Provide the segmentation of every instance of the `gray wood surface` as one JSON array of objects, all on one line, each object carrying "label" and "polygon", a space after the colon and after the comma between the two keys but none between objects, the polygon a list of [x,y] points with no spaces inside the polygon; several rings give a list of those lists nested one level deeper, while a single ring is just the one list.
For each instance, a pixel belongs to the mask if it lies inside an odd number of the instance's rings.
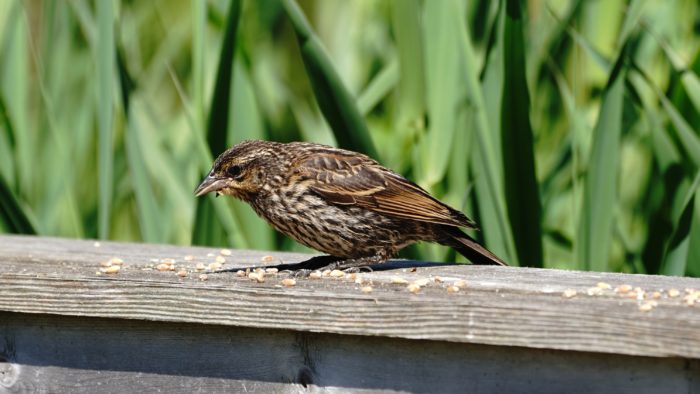
[{"label": "gray wood surface", "polygon": [[[396,262],[386,266],[394,269],[361,274],[373,287],[372,293],[363,293],[357,283],[343,279],[298,279],[295,287],[279,286],[285,274],[269,275],[263,284],[231,273],[209,274],[206,281],[200,281],[196,272],[182,278],[169,271],[162,272],[152,269],[158,259],[173,258],[178,266],[193,272],[196,262],[211,263],[220,249],[108,242],[101,242],[97,248],[93,241],[11,236],[0,236],[0,311],[71,316],[82,316],[288,330],[309,333],[348,334],[383,338],[424,339],[449,342],[662,357],[700,358],[700,303],[689,307],[683,299],[686,289],[700,290],[700,279],[499,267],[442,265],[412,269],[416,262]],[[638,308],[648,300],[631,299],[611,290],[604,290],[602,295],[587,295],[586,291],[600,282],[643,288],[648,296],[654,291],[662,291],[657,306],[646,313]],[[223,267],[260,265],[262,256],[271,254],[274,260],[268,263],[299,261],[309,256],[235,250]],[[443,277],[443,282],[431,281],[416,294],[407,291],[405,284],[391,283],[396,276],[410,281]],[[100,263],[112,257],[124,259],[123,269],[117,274],[98,274]],[[467,286],[457,293],[447,293],[446,286],[456,280],[464,280]],[[561,297],[566,289],[577,289],[578,295],[572,298]],[[667,297],[670,288],[677,288],[681,294],[676,298]],[[195,260],[184,260],[190,254]]]},{"label": "gray wood surface", "polygon": [[185,323],[173,323],[0,312],[0,393],[153,393],[251,393],[371,393],[394,392],[433,393],[647,393],[684,394],[700,392],[700,361],[677,358],[659,358],[442,342],[438,341],[346,335]]}]

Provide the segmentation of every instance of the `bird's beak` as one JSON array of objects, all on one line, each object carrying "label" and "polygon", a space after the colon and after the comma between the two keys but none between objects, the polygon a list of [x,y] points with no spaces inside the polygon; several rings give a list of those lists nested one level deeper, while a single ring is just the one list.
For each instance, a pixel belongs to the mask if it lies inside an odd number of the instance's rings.
[{"label": "bird's beak", "polygon": [[196,197],[204,195],[208,193],[218,191],[227,186],[226,178],[218,178],[211,175],[208,175],[201,183],[194,192]]}]

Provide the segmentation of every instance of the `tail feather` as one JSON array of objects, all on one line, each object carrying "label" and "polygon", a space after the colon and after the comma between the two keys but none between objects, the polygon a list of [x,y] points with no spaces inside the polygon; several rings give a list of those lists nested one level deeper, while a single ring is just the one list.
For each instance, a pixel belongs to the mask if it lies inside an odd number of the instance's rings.
[{"label": "tail feather", "polygon": [[509,265],[461,230],[455,227],[449,226],[442,226],[442,237],[438,237],[438,243],[451,247],[473,263],[479,265],[496,265],[507,266]]}]

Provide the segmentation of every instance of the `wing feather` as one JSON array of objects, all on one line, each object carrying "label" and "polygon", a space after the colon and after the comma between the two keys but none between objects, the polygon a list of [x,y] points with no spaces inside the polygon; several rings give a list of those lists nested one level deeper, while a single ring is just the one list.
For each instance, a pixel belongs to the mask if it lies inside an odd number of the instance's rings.
[{"label": "wing feather", "polygon": [[381,165],[368,157],[340,150],[329,150],[325,152],[315,152],[313,156],[305,158],[297,163],[296,170],[303,180],[307,181],[311,190],[334,204],[350,206],[354,205],[393,217],[463,227],[476,228],[475,224],[462,213],[433,198],[424,189]]}]

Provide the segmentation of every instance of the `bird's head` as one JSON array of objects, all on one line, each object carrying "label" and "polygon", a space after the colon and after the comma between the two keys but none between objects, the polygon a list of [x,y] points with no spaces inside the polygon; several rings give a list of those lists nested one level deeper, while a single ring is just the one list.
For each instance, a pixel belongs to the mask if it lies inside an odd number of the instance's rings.
[{"label": "bird's head", "polygon": [[218,157],[209,173],[195,190],[195,196],[201,196],[213,192],[220,194],[229,195],[247,201],[259,192],[264,186],[267,181],[267,171],[271,163],[274,163],[276,155],[275,151],[276,143],[264,141],[252,140],[242,142],[230,148]]}]

